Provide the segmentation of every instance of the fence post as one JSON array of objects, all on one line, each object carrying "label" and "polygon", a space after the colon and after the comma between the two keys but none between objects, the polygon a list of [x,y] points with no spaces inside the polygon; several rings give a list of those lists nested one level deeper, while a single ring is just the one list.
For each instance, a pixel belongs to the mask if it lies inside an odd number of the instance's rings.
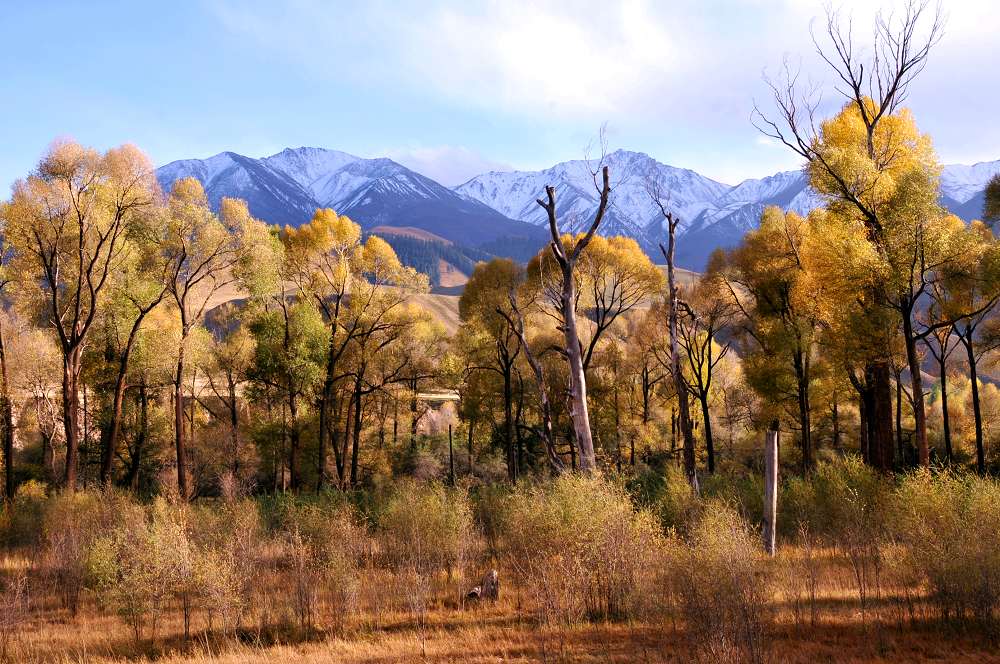
[{"label": "fence post", "polygon": [[450,482],[452,486],[455,486],[455,475],[454,462],[453,447],[452,424],[448,424],[449,457],[450,475]]},{"label": "fence post", "polygon": [[764,548],[769,555],[774,556],[776,549],[777,492],[778,480],[778,422],[774,421],[766,433],[764,455],[764,499],[763,532]]}]

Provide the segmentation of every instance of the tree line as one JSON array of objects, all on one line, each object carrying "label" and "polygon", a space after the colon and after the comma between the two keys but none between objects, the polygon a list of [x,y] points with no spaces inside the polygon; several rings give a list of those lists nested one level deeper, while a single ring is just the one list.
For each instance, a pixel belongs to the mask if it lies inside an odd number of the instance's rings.
[{"label": "tree line", "polygon": [[[939,165],[931,143],[902,101],[941,32],[935,15],[923,39],[916,37],[927,3],[911,3],[898,23],[876,22],[874,55],[864,62],[835,13],[827,17],[828,50],[819,49],[847,98],[837,113],[820,120],[818,99],[800,91],[794,71],[771,83],[776,113],[756,111],[758,128],[799,155],[822,205],[805,216],[770,207],[735,248],[714,253],[705,272],[684,282],[672,264],[679,221],[657,182],[646,186],[663,228],[663,270],[633,240],[598,233],[614,195],[614,175],[599,160],[592,173],[599,204],[585,233],[562,235],[558,192],[548,186],[537,201],[546,214],[550,243],[525,264],[498,258],[478,262],[459,302],[460,328],[452,335],[412,298],[429,290],[428,276],[404,264],[388,242],[326,208],[300,228],[270,226],[252,217],[244,201],[225,198],[214,212],[199,182],[184,178],[162,193],[146,156],[129,144],[102,153],[71,142],[56,143],[2,205],[0,366],[5,496],[12,497],[19,479],[39,477],[72,491],[82,482],[152,491],[172,486],[186,499],[236,483],[264,490],[347,488],[405,471],[419,474],[434,445],[427,388],[457,392],[467,472],[504,475],[513,483],[525,472],[595,471],[676,458],[696,491],[699,474],[714,473],[721,463],[753,462],[760,431],[775,425],[794,436],[794,460],[809,474],[821,452],[854,449],[879,471],[964,459],[955,434],[957,379],[968,391],[975,468],[986,473],[996,389],[981,378],[1000,345],[1000,247],[991,227],[1000,216],[1000,178],[987,187],[983,220],[966,223],[944,210],[938,199]],[[23,464],[15,463],[15,433]]]}]

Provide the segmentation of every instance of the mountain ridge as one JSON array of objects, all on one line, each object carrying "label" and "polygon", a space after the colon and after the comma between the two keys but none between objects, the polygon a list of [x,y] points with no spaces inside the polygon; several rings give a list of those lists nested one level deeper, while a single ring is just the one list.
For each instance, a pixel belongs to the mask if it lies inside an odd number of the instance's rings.
[{"label": "mountain ridge", "polygon": [[[589,226],[598,205],[598,194],[590,161],[569,160],[538,171],[489,171],[449,188],[386,157],[366,158],[327,148],[298,147],[257,159],[226,151],[205,159],[176,160],[157,169],[157,176],[165,190],[179,177],[191,176],[201,180],[214,207],[224,195],[245,198],[253,214],[269,222],[296,225],[308,220],[317,207],[330,207],[357,220],[366,230],[376,226],[405,226],[420,229],[453,242],[518,258],[539,248],[547,241],[547,216],[535,201],[547,185],[554,185],[561,232],[581,232]],[[810,188],[803,170],[785,171],[728,185],[688,169],[665,164],[642,152],[616,150],[603,158],[612,172],[613,194],[601,230],[604,235],[627,235],[653,255],[663,234],[663,219],[647,193],[647,182],[654,182],[667,196],[667,207],[681,218],[677,257],[679,265],[700,270],[714,248],[734,246],[748,229],[755,228],[763,208],[773,204],[805,215],[823,202]],[[983,192],[990,177],[1000,172],[1000,160],[943,166],[940,180],[942,205],[966,221],[981,215]]]}]

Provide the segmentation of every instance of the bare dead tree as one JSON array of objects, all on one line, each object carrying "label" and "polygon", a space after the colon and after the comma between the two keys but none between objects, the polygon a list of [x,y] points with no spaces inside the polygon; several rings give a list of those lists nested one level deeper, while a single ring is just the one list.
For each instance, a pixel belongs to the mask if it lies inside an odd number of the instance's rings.
[{"label": "bare dead tree", "polygon": [[680,360],[680,340],[678,323],[680,304],[675,272],[675,257],[676,233],[680,220],[668,207],[667,196],[657,180],[650,178],[646,182],[647,193],[666,223],[668,241],[665,247],[661,242],[660,247],[667,264],[668,295],[667,293],[668,328],[670,343],[670,360],[669,367],[678,401],[678,417],[683,443],[683,456],[685,473],[694,493],[700,493],[696,469],[694,438],[688,402],[689,387],[681,369]]},{"label": "bare dead tree", "polygon": [[550,249],[559,267],[560,273],[559,307],[561,316],[561,331],[564,335],[565,355],[569,365],[569,375],[567,392],[575,441],[580,457],[580,469],[584,472],[592,472],[596,467],[596,458],[590,424],[583,350],[577,328],[576,307],[578,296],[574,270],[579,259],[596,233],[607,210],[612,189],[608,166],[603,164],[605,151],[604,133],[602,129],[601,137],[602,155],[598,169],[592,172],[599,199],[598,206],[587,232],[571,246],[564,245],[559,229],[555,186],[545,186],[545,199],[536,199],[537,204],[546,211],[550,236]]}]

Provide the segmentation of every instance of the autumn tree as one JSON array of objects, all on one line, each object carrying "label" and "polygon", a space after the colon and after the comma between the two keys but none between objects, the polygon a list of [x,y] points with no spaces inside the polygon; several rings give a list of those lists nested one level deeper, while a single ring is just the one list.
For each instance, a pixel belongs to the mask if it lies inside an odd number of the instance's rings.
[{"label": "autumn tree", "polygon": [[1000,221],[1000,174],[996,174],[990,179],[985,190],[985,199],[983,215],[983,220],[990,224],[994,224]]},{"label": "autumn tree", "polygon": [[460,333],[467,344],[469,364],[466,372],[484,371],[494,373],[502,380],[503,428],[508,477],[514,483],[517,479],[517,463],[514,436],[513,397],[514,383],[514,368],[522,348],[516,327],[512,320],[512,305],[509,295],[523,277],[523,269],[508,259],[496,259],[477,265],[467,284],[459,301],[459,314],[463,324]]},{"label": "autumn tree", "polygon": [[200,325],[209,309],[217,300],[218,295],[235,282],[233,269],[238,259],[238,226],[250,222],[245,202],[223,198],[220,211],[221,219],[211,211],[202,185],[193,178],[185,178],[175,182],[169,196],[166,219],[158,239],[161,255],[166,262],[167,286],[181,324],[173,380],[174,434],[179,494],[186,499],[191,496],[187,473],[187,445],[190,432],[186,432],[184,422],[184,382],[187,370],[186,359],[187,346],[193,330]]},{"label": "autumn tree", "polygon": [[216,419],[226,423],[229,431],[229,473],[234,480],[240,479],[243,475],[240,413],[241,409],[241,388],[248,382],[255,351],[255,341],[252,334],[244,323],[241,310],[233,303],[225,303],[214,314],[212,324],[212,342],[208,363],[203,372],[212,393],[222,408],[222,412],[212,412]]},{"label": "autumn tree", "polygon": [[78,471],[78,448],[81,434],[80,399],[83,352],[111,278],[127,254],[129,232],[136,219],[155,203],[156,184],[151,164],[139,150],[129,144],[101,154],[72,142],[55,143],[30,177],[15,183],[12,199],[2,209],[6,232],[13,246],[18,271],[25,276],[24,283],[37,285],[37,292],[27,294],[34,299],[38,311],[57,336],[63,359],[62,399],[63,422],[67,448],[63,480],[66,490],[75,491]]},{"label": "autumn tree", "polygon": [[[391,318],[413,295],[428,290],[427,277],[402,265],[390,245],[375,235],[362,241],[360,226],[348,218],[328,209],[318,210],[310,222],[296,229],[286,227],[281,233],[280,284],[286,284],[301,301],[309,301],[321,314],[328,328],[322,386],[318,401],[319,419],[319,450],[317,488],[325,483],[327,446],[332,442],[339,481],[345,482],[349,460],[342,453],[347,442],[345,433],[343,443],[331,439],[336,431],[332,415],[338,410],[336,384],[352,376],[357,380],[357,372],[342,366],[342,359],[360,343],[368,350],[369,339],[397,325]],[[273,292],[272,298],[279,308],[286,297],[283,286]]]},{"label": "autumn tree", "polygon": [[102,484],[109,485],[112,479],[112,468],[114,457],[119,448],[124,401],[131,358],[150,313],[162,303],[169,293],[168,264],[160,252],[157,242],[157,229],[163,222],[162,214],[149,214],[134,226],[130,234],[131,251],[114,275],[104,318],[104,326],[107,332],[109,353],[114,356],[114,381],[110,409],[110,418],[102,434],[101,462],[99,479]]},{"label": "autumn tree", "polygon": [[[845,223],[861,225],[865,239],[883,257],[890,250],[892,218],[921,225],[923,219],[907,219],[899,208],[901,184],[932,189],[935,165],[928,141],[916,134],[910,115],[901,107],[912,81],[923,70],[930,52],[941,36],[942,26],[939,13],[928,17],[928,0],[910,0],[898,20],[876,18],[873,43],[866,61],[853,41],[850,21],[844,24],[834,10],[828,10],[825,31],[830,46],[822,48],[815,39],[819,55],[832,71],[847,102],[838,117],[816,126],[819,96],[799,88],[796,75],[786,65],[784,81],[770,82],[778,115],[774,119],[755,109],[756,126],[766,135],[781,142],[805,160],[811,186],[825,199],[828,209]],[[892,436],[890,379],[891,371],[887,350],[872,356],[864,371],[872,380],[874,416],[879,424],[872,431],[880,465],[891,467]],[[876,306],[892,306],[905,311],[912,293],[901,292],[882,282],[889,274],[872,275],[863,295]],[[918,421],[917,441],[922,464],[928,463],[925,425]],[[910,364],[915,396],[923,395],[919,382],[919,365]]]},{"label": "autumn tree", "polygon": [[679,320],[679,340],[686,359],[686,370],[690,378],[685,382],[689,391],[698,401],[701,408],[709,474],[715,472],[715,450],[709,404],[716,367],[724,360],[730,349],[730,342],[720,340],[720,335],[730,326],[736,316],[737,310],[733,301],[723,289],[723,279],[719,273],[711,268],[687,294],[682,304],[683,314]]},{"label": "autumn tree", "polygon": [[803,257],[803,248],[809,241],[810,223],[793,212],[786,213],[775,207],[765,209],[758,229],[748,232],[740,246],[730,253],[727,265],[719,277],[727,289],[732,305],[739,311],[738,330],[743,339],[745,368],[749,382],[765,399],[778,404],[789,398],[795,403],[803,470],[808,472],[814,464],[811,389],[815,378],[813,368],[821,325],[815,292],[811,290]]},{"label": "autumn tree", "polygon": [[[0,452],[4,466],[4,499],[8,504],[12,503],[14,496],[14,466],[13,462],[14,434],[12,392],[7,357],[7,349],[4,336],[3,321],[0,319],[0,438]],[[4,218],[0,212],[0,298],[5,298],[7,287],[10,282],[9,264],[13,256],[13,248],[7,240],[7,234],[4,230]]]},{"label": "autumn tree", "polygon": [[954,329],[960,344],[964,348],[968,365],[975,430],[977,469],[979,473],[985,473],[985,446],[979,389],[979,363],[983,356],[1000,346],[1000,328],[994,315],[994,311],[1000,298],[1000,245],[986,225],[980,222],[973,222],[967,232],[972,241],[967,243],[965,261],[950,272],[936,295],[936,303],[946,318],[957,318]]}]

